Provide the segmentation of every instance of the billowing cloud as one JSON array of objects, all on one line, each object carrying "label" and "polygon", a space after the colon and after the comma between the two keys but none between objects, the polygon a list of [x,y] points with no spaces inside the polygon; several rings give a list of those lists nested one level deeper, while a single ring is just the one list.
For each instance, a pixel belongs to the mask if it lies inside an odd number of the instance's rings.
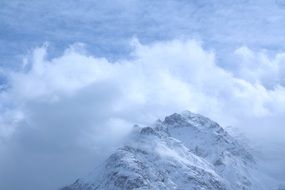
[{"label": "billowing cloud", "polygon": [[270,55],[269,53],[264,50],[263,51],[255,52],[246,47],[242,47],[237,49],[234,53],[237,59],[235,61],[238,69],[235,71],[238,77],[248,81],[251,83],[260,83],[268,88],[272,88],[276,87],[280,85],[284,86],[285,84],[284,78],[285,78],[284,66],[285,62],[285,53],[278,53],[274,55]]},{"label": "billowing cloud", "polygon": [[[101,153],[118,145],[134,124],[146,125],[169,114],[187,109],[210,117],[224,125],[232,125],[241,129],[247,129],[254,139],[260,139],[264,135],[282,138],[276,134],[283,131],[282,124],[285,113],[285,89],[282,82],[283,54],[274,55],[272,59],[266,52],[255,52],[245,47],[237,49],[231,63],[236,65],[236,71],[224,69],[217,64],[214,52],[205,50],[200,42],[193,40],[174,40],[144,45],[134,38],[131,43],[132,51],[128,59],[122,59],[112,62],[105,58],[94,56],[85,51],[81,44],[73,45],[61,55],[52,59],[47,58],[48,46],[36,48],[19,71],[6,71],[7,87],[1,92],[0,101],[0,149],[1,153],[0,164],[0,187],[6,189],[16,189],[20,186],[24,186],[30,189],[51,189],[70,182],[76,177],[85,173],[96,165]],[[266,126],[263,120],[269,121],[275,117],[274,133],[268,132],[270,122]],[[257,136],[252,133],[262,122],[264,131]],[[10,182],[17,179],[17,184]],[[35,179],[40,182],[35,184]]]}]

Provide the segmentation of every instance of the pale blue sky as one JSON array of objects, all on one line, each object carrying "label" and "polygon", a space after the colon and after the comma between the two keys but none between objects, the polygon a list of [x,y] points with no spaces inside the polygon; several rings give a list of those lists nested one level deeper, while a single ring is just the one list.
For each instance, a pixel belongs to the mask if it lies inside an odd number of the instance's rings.
[{"label": "pale blue sky", "polygon": [[51,44],[50,52],[51,56],[58,54],[69,45],[75,42],[81,42],[87,44],[88,50],[97,55],[112,58],[117,58],[125,55],[129,50],[128,42],[130,38],[135,37],[139,38],[141,42],[146,43],[162,40],[180,38],[197,38],[203,41],[205,45],[221,54],[239,46],[244,45],[254,48],[265,48],[273,51],[284,50],[285,38],[283,34],[285,27],[285,6],[283,0],[268,1],[264,0],[227,0],[194,0],[190,1],[182,0],[158,0],[154,1],[148,0],[144,1],[136,0],[112,0],[96,1],[92,0],[64,1],[53,0],[45,1],[29,0],[25,1],[19,0],[1,0],[0,5],[0,51],[1,65],[8,66],[16,65],[27,52],[36,46],[40,46],[47,41]]},{"label": "pale blue sky", "polygon": [[[0,0],[0,189],[11,190],[43,190],[54,189],[72,182],[76,178],[89,172],[97,162],[98,150],[94,150],[93,144],[104,150],[108,143],[103,138],[110,132],[109,127],[113,125],[123,126],[135,122],[149,122],[171,112],[186,109],[213,117],[220,122],[243,128],[262,150],[267,150],[267,158],[263,160],[266,171],[276,178],[285,179],[284,147],[285,89],[285,0],[100,0]],[[85,43],[85,55],[67,48],[76,43]],[[23,58],[35,56],[35,60],[30,60],[23,69]],[[47,59],[43,58],[45,48],[40,48],[48,41]],[[139,40],[135,46],[129,45],[132,39]],[[118,106],[117,112],[113,112],[113,104]],[[129,59],[134,55],[141,59]],[[271,141],[279,146],[271,146]],[[276,165],[272,166],[272,159]],[[280,152],[280,143],[283,147]]]}]

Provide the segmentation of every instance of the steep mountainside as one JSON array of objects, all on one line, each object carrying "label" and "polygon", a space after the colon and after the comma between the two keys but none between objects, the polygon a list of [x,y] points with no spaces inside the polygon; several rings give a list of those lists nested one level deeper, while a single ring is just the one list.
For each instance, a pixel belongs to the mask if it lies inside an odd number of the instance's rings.
[{"label": "steep mountainside", "polygon": [[139,190],[146,189],[156,189],[166,190],[170,189],[185,190],[255,190],[260,190],[277,189],[273,185],[271,180],[260,172],[258,170],[253,156],[244,148],[220,126],[216,123],[207,118],[200,115],[186,111],[180,114],[174,114],[166,117],[164,121],[158,121],[151,126],[142,128],[136,126],[127,144],[120,148],[109,157],[102,165],[87,176],[79,179],[71,185],[65,187],[60,190],[98,190],[135,189]]}]

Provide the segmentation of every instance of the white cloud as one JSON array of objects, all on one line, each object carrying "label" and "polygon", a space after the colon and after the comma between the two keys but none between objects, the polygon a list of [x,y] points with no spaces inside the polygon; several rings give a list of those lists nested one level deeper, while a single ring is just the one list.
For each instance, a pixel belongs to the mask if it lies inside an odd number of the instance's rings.
[{"label": "white cloud", "polygon": [[270,56],[270,53],[266,52],[265,50],[261,51],[255,52],[251,50],[247,47],[242,47],[235,50],[236,59],[235,61],[239,68],[235,71],[238,77],[248,81],[252,83],[259,83],[268,88],[273,88],[279,85],[285,85],[284,81],[285,75],[284,71],[285,57],[285,53],[279,53]]},{"label": "white cloud", "polygon": [[[206,115],[226,125],[247,126],[248,118],[256,118],[250,123],[258,125],[260,119],[275,116],[282,118],[285,113],[285,90],[280,82],[277,87],[271,88],[266,87],[270,80],[281,79],[283,54],[279,54],[274,57],[273,61],[268,58],[266,53],[256,53],[247,48],[236,49],[236,56],[240,57],[240,66],[238,71],[225,70],[217,65],[214,53],[204,50],[199,42],[192,40],[176,40],[143,45],[134,39],[131,58],[112,62],[104,58],[97,58],[73,46],[65,51],[63,55],[50,60],[46,58],[47,46],[35,49],[30,63],[26,64],[23,71],[7,72],[9,88],[1,93],[0,140],[0,146],[5,152],[0,163],[0,178],[9,170],[13,176],[22,175],[29,167],[36,168],[35,172],[42,182],[42,186],[54,188],[85,172],[86,168],[93,164],[92,161],[103,148],[114,146],[125,135],[134,123],[145,125],[174,112],[179,112],[186,109]],[[65,178],[50,184],[43,173],[46,172],[50,175],[60,175],[59,168],[70,172]],[[24,177],[19,183],[27,183],[34,175]],[[83,163],[84,167],[75,170],[74,163]],[[16,161],[17,156],[21,156],[22,164]],[[276,127],[275,130],[283,131],[282,127]],[[21,171],[14,172],[17,166]],[[35,160],[33,165],[27,161]],[[43,161],[36,160],[45,157]]]}]

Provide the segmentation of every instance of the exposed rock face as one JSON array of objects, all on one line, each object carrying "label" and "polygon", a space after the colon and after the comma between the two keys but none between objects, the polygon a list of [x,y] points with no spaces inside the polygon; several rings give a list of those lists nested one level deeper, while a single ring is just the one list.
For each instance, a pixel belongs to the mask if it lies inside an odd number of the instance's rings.
[{"label": "exposed rock face", "polygon": [[124,146],[120,148],[107,159],[100,167],[95,169],[91,174],[84,178],[79,179],[71,185],[63,188],[60,190],[117,190],[121,189],[125,190],[134,189],[140,190],[144,189],[165,190],[171,189],[184,190],[262,190],[267,190],[268,188],[261,179],[267,179],[255,168],[255,161],[252,155],[244,148],[220,126],[206,117],[186,111],[181,114],[174,114],[166,117],[164,121],[159,121],[149,127],[142,128],[135,130],[131,140]]}]

